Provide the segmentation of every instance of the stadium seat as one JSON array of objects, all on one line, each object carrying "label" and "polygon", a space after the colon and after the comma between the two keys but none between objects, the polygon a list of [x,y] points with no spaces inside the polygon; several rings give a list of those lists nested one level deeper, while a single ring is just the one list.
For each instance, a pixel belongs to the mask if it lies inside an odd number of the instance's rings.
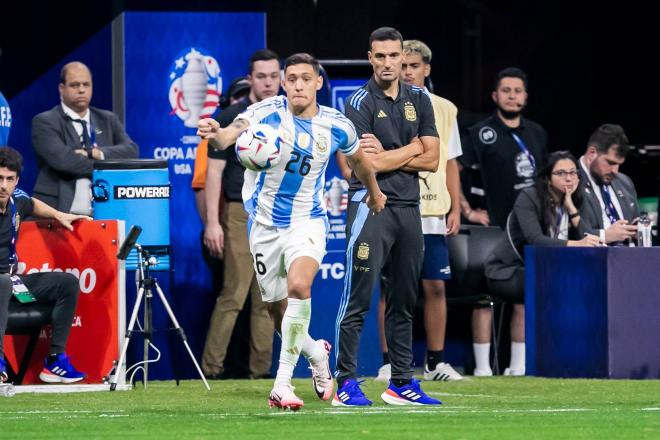
[{"label": "stadium seat", "polygon": [[484,265],[486,258],[496,245],[502,234],[502,230],[498,227],[489,227],[473,225],[462,225],[458,234],[447,238],[451,275],[451,280],[447,280],[447,305],[453,306],[489,307],[493,313],[492,330],[492,340],[494,355],[493,365],[495,374],[499,374],[498,353],[498,336],[501,330],[503,310],[501,307],[499,315],[495,320],[495,304],[500,302],[497,298],[493,297],[490,293],[484,271]]},{"label": "stadium seat", "polygon": [[52,307],[48,305],[35,303],[33,304],[20,304],[11,300],[9,307],[8,323],[6,333],[8,335],[27,335],[29,338],[20,362],[17,374],[8,361],[8,370],[9,380],[15,384],[21,384],[29,366],[32,356],[37,344],[42,327],[51,322],[51,315]]}]

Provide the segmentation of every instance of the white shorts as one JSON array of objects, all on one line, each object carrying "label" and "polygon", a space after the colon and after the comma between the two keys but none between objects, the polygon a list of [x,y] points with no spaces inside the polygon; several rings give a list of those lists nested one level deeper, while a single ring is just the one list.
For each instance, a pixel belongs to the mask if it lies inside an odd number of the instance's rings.
[{"label": "white shorts", "polygon": [[257,222],[253,223],[249,233],[249,244],[257,279],[264,302],[275,302],[288,297],[287,275],[289,268],[294,260],[301,257],[310,257],[316,260],[320,266],[325,254],[327,231],[325,219],[318,218],[309,220],[302,224],[297,224],[287,228],[280,228],[263,225]]}]

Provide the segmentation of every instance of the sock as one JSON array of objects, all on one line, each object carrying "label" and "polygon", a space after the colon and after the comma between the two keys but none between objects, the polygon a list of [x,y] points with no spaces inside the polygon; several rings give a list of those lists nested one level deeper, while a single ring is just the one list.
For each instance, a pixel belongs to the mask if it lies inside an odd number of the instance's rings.
[{"label": "sock", "polygon": [[391,381],[397,388],[401,388],[403,386],[407,385],[411,383],[411,380],[401,379],[392,379]]},{"label": "sock", "polygon": [[389,352],[384,352],[382,353],[383,357],[383,365],[386,365],[390,363]]},{"label": "sock", "polygon": [[473,348],[476,366],[476,370],[490,370],[489,356],[490,354],[490,343],[473,343]]},{"label": "sock", "polygon": [[282,384],[290,384],[294,369],[298,361],[309,325],[311,314],[311,299],[302,300],[289,298],[287,307],[282,320],[282,344],[280,353],[279,364],[275,381],[275,385]]},{"label": "sock", "polygon": [[435,370],[434,369],[436,368],[437,364],[443,362],[443,350],[438,350],[440,351],[427,351],[427,358],[426,356],[427,363],[426,361],[429,371]]},{"label": "sock", "polygon": [[317,343],[309,334],[305,334],[301,352],[310,364],[315,364],[321,361],[325,356],[325,349],[323,345]]},{"label": "sock", "polygon": [[510,364],[509,368],[516,370],[522,370],[525,366],[525,342],[511,342],[511,357]]}]

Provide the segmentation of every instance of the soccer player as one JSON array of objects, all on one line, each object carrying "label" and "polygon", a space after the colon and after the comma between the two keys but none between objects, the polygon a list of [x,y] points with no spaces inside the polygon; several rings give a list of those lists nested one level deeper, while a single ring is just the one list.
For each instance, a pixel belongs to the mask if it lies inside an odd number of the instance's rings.
[{"label": "soccer player", "polygon": [[209,140],[210,147],[224,149],[235,143],[239,134],[251,124],[266,123],[277,129],[281,142],[281,161],[273,168],[256,173],[247,172],[243,189],[244,206],[249,215],[248,236],[260,289],[282,339],[278,372],[269,399],[269,406],[297,410],[303,406],[303,401],[295,395],[290,379],[301,352],[312,364],[315,391],[322,400],[329,399],[333,391],[333,382],[328,363],[329,344],[323,340],[314,341],[308,333],[311,310],[311,286],[325,253],[327,226],[326,208],[323,203],[324,173],[330,157],[339,149],[347,156],[350,164],[369,192],[368,206],[374,214],[384,209],[386,197],[380,190],[370,163],[359,148],[354,125],[338,111],[316,104],[316,93],[323,85],[319,62],[308,54],[300,53],[285,59],[282,86],[287,95],[269,98],[249,107],[228,127],[221,129],[214,119],[203,119],[198,124],[198,135]]}]

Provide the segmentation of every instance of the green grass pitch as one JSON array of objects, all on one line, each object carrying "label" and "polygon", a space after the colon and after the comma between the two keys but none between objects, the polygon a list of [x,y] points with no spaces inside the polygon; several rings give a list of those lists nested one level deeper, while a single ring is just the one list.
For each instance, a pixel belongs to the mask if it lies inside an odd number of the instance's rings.
[{"label": "green grass pitch", "polygon": [[365,393],[375,401],[372,408],[338,408],[316,399],[308,379],[295,380],[296,392],[305,402],[304,408],[297,412],[269,409],[266,400],[272,384],[271,380],[211,381],[212,392],[207,392],[200,381],[184,381],[178,388],[173,381],[149,383],[145,391],[139,384],[133,391],[57,394],[18,394],[11,398],[0,398],[0,439],[77,438],[156,438],[192,439],[199,438],[238,439],[440,439],[660,439],[660,381],[582,380],[495,377],[491,378],[471,378],[462,382],[442,383],[423,382],[424,390],[445,403],[439,408],[415,407],[394,407],[384,404],[379,397],[385,386],[368,378],[364,384]]}]

